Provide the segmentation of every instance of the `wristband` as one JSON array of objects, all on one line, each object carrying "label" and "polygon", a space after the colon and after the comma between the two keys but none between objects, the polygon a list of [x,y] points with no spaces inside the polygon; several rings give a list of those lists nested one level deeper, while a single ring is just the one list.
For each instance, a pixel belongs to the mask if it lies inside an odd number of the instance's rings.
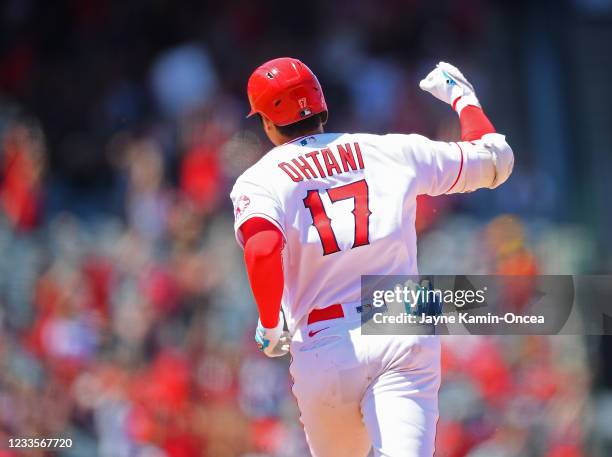
[{"label": "wristband", "polygon": [[462,110],[467,106],[474,106],[481,107],[481,106],[477,98],[473,93],[468,95],[460,96],[454,100],[452,104],[452,108],[460,115]]}]

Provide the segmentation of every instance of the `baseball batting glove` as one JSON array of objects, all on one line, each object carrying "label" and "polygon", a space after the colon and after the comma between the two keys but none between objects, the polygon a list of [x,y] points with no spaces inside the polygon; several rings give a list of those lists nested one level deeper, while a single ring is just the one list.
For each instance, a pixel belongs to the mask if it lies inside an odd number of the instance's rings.
[{"label": "baseball batting glove", "polygon": [[412,289],[417,297],[416,301],[405,302],[406,313],[419,316],[422,314],[429,316],[433,316],[440,315],[442,311],[442,304],[440,298],[440,294],[434,293],[435,291],[432,283],[428,280],[421,280],[419,284],[415,283],[410,279],[403,284],[408,289]]},{"label": "baseball batting glove", "polygon": [[446,62],[439,62],[435,69],[428,74],[425,79],[421,80],[419,85],[421,89],[432,94],[433,96],[450,105],[459,115],[464,107],[469,105],[480,106],[473,87],[456,67]]},{"label": "baseball batting glove", "polygon": [[260,351],[262,351],[267,357],[279,357],[285,355],[289,351],[290,337],[288,332],[284,330],[284,317],[282,311],[279,314],[279,321],[276,327],[271,329],[263,327],[260,320],[258,320],[258,325],[255,334],[255,340]]}]

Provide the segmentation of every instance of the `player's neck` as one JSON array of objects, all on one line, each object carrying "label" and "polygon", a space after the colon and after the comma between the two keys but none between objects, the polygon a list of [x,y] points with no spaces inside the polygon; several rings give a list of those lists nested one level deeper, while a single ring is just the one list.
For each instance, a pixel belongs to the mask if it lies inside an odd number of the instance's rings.
[{"label": "player's neck", "polygon": [[282,136],[281,140],[283,140],[278,144],[280,145],[288,143],[293,141],[299,138],[307,137],[308,136],[320,134],[324,133],[324,129],[323,125],[321,125],[317,128],[309,131],[303,132],[301,134],[292,136]]}]

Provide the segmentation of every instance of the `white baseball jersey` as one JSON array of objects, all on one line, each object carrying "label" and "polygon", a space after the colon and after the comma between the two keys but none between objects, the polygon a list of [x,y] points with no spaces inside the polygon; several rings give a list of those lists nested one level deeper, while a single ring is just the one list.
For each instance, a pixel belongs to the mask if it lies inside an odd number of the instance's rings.
[{"label": "white baseball jersey", "polygon": [[467,191],[489,186],[495,181],[495,165],[490,143],[506,145],[502,135],[492,134],[494,140],[456,143],[436,142],[419,135],[391,134],[387,135],[324,133],[300,138],[271,150],[238,178],[231,193],[235,214],[235,229],[238,242],[242,245],[241,224],[253,217],[265,218],[278,227],[284,237],[283,262],[285,283],[282,304],[289,329],[292,333],[300,321],[313,309],[326,307],[333,304],[360,301],[361,275],[417,275],[417,251],[415,226],[416,196],[420,194],[436,195]]}]

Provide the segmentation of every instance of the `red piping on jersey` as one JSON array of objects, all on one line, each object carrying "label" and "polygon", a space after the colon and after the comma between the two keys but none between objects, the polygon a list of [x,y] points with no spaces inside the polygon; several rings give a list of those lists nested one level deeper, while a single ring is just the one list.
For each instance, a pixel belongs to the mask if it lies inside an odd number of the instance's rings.
[{"label": "red piping on jersey", "polygon": [[[495,133],[495,129],[491,122],[480,107],[469,105],[463,109],[460,116],[461,132],[461,137],[462,141],[471,141],[480,139],[486,134]],[[451,186],[446,192],[450,192],[455,187],[459,180],[464,166],[464,153],[459,143],[454,143],[458,146],[461,153],[461,162],[459,172],[456,179]],[[453,103],[453,110],[457,102],[462,97],[458,97]]]},{"label": "red piping on jersey", "polygon": [[455,186],[458,182],[462,172],[464,164],[464,156],[463,151],[461,147],[458,143],[454,143],[458,146],[461,153],[461,159],[459,171],[457,177],[454,182],[451,186],[446,192],[447,193],[451,191]]}]

